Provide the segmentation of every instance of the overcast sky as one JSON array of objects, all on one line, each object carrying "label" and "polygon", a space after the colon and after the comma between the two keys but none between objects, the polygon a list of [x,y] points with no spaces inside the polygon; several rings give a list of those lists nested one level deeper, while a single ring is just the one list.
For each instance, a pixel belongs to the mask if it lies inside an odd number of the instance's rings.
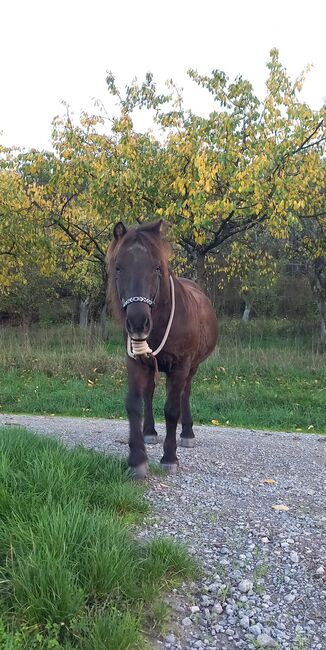
[{"label": "overcast sky", "polygon": [[2,0],[0,12],[1,35],[0,42],[1,80],[0,113],[1,143],[27,147],[46,148],[50,146],[51,122],[54,116],[63,113],[62,100],[68,101],[77,117],[81,109],[93,112],[93,98],[98,98],[109,106],[105,80],[106,70],[111,70],[122,85],[136,76],[142,78],[149,69],[160,82],[172,77],[180,85],[185,86],[188,103],[200,111],[202,98],[194,97],[186,76],[187,67],[196,67],[201,73],[208,73],[215,68],[224,70],[231,78],[240,73],[252,82],[256,91],[263,97],[266,65],[271,47],[279,48],[282,62],[294,78],[309,63],[315,64],[305,85],[303,97],[314,108],[318,108],[326,98],[326,0],[201,0],[197,3],[190,0],[47,0]]}]

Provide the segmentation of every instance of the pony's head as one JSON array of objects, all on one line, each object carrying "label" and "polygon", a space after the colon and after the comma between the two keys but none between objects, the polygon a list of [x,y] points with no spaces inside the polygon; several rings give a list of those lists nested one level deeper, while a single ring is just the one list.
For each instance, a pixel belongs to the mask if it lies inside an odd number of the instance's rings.
[{"label": "pony's head", "polygon": [[152,315],[157,306],[161,292],[162,284],[168,278],[167,255],[166,247],[161,235],[162,220],[153,223],[142,225],[137,228],[131,228],[127,230],[122,221],[116,224],[113,231],[114,237],[108,251],[109,291],[115,312],[124,321],[126,330],[132,340],[146,340],[149,336],[153,326]]}]

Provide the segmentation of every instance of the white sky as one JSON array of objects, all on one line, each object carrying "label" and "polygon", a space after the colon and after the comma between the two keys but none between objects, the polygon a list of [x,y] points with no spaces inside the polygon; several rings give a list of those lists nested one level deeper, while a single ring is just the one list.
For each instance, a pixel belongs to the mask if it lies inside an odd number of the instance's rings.
[{"label": "white sky", "polygon": [[0,120],[1,142],[8,145],[42,148],[50,147],[51,122],[54,116],[65,112],[60,101],[67,100],[77,117],[82,109],[94,112],[92,98],[99,98],[109,107],[109,95],[105,84],[106,70],[112,70],[120,84],[129,83],[135,75],[141,79],[148,70],[152,71],[156,80],[162,82],[171,77],[186,90],[187,103],[198,110],[204,110],[202,95],[196,98],[186,76],[187,67],[195,67],[202,73],[208,73],[215,68],[222,69],[232,78],[239,72],[253,83],[255,91],[262,96],[267,72],[265,65],[272,47],[279,48],[281,60],[293,78],[309,63],[315,64],[306,82],[303,98],[314,108],[318,108],[326,98],[326,0],[181,0],[7,0],[2,1],[0,11],[0,59],[1,71]]}]

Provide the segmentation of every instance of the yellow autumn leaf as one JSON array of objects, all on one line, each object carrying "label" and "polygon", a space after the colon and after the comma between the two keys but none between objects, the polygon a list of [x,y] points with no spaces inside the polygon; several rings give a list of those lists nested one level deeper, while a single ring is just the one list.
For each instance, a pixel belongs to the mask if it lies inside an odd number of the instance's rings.
[{"label": "yellow autumn leaf", "polygon": [[262,483],[271,485],[276,484],[276,480],[272,479],[264,479],[262,482]]},{"label": "yellow autumn leaf", "polygon": [[211,419],[211,423],[214,425],[220,425],[220,422],[217,420],[213,419],[212,421]]},{"label": "yellow autumn leaf", "polygon": [[272,508],[277,511],[288,511],[290,507],[284,504],[274,504],[276,505],[272,505]]}]

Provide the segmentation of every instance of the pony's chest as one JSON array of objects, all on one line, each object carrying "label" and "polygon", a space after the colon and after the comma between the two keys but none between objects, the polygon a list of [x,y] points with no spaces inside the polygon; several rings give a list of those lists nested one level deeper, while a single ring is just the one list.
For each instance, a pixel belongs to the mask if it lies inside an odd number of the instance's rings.
[{"label": "pony's chest", "polygon": [[175,359],[174,355],[166,353],[163,351],[158,355],[157,360],[158,364],[158,368],[160,372],[169,373],[171,372],[175,364],[176,359]]}]

